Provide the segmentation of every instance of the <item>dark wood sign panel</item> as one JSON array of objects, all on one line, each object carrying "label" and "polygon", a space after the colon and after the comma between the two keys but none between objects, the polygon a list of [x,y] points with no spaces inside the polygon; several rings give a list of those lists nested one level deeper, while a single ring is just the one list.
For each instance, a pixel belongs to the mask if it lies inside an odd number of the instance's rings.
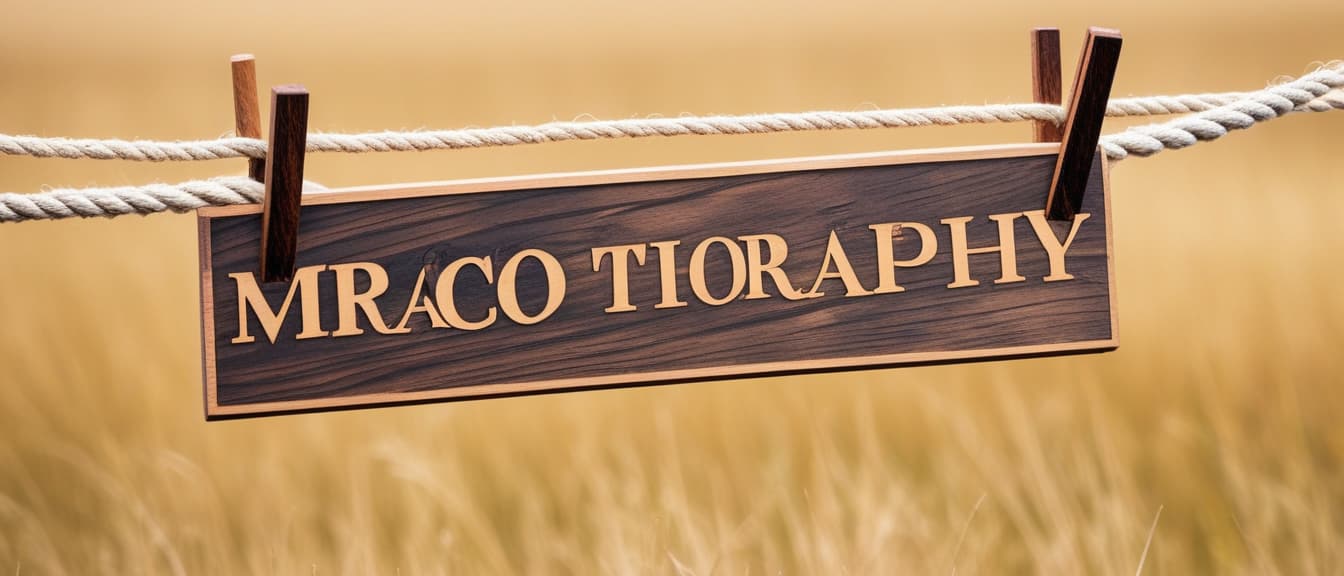
[{"label": "dark wood sign panel", "polygon": [[1078,217],[1071,222],[1046,221],[1042,213],[1059,146],[1046,144],[473,181],[346,191],[304,197],[294,281],[266,284],[257,279],[261,214],[255,205],[200,210],[206,417],[218,418],[730,377],[1109,350],[1116,346],[1106,169],[1099,153]]}]

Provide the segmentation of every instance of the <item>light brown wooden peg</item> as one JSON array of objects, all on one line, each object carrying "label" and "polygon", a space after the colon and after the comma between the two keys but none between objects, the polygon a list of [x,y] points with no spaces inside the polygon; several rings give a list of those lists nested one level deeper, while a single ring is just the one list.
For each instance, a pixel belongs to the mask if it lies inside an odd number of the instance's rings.
[{"label": "light brown wooden peg", "polygon": [[[1034,102],[1059,105],[1062,101],[1062,81],[1059,28],[1040,27],[1033,30],[1031,36],[1032,74],[1032,93]],[[1048,121],[1035,121],[1034,126],[1034,142],[1061,142],[1063,126]]]},{"label": "light brown wooden peg", "polygon": [[[260,112],[256,85],[255,58],[250,54],[238,54],[231,57],[234,110],[236,131],[239,137],[262,139]],[[249,177],[259,182],[264,181],[265,171],[265,159],[249,159]]]}]

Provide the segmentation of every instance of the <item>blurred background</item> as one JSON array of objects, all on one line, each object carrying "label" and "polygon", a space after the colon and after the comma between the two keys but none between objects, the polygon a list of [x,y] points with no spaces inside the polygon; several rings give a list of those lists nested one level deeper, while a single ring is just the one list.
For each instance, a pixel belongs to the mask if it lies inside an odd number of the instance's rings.
[{"label": "blurred background", "polygon": [[[0,224],[0,573],[542,574],[1135,573],[1156,518],[1144,573],[1338,574],[1344,567],[1343,297],[1341,291],[1344,113],[1291,116],[1214,143],[1114,165],[1112,185],[1121,349],[1106,355],[682,385],[205,424],[202,414],[196,237],[192,215]],[[568,2],[140,2],[32,2],[9,6],[0,25],[0,134],[199,140],[232,132],[229,55],[255,52],[261,86],[302,82],[312,93],[310,129],[334,132],[527,124],[558,120],[1018,102],[1030,99],[1028,31],[1036,25],[1061,27],[1067,84],[1087,24],[1119,28],[1126,38],[1113,96],[1256,89],[1344,54],[1344,5],[1334,0],[1179,2],[765,2],[583,0]],[[338,186],[1027,141],[1032,127],[1021,125],[586,142],[452,152],[309,156],[307,178]],[[245,172],[244,160],[162,164],[0,157],[0,191],[167,182]]]}]

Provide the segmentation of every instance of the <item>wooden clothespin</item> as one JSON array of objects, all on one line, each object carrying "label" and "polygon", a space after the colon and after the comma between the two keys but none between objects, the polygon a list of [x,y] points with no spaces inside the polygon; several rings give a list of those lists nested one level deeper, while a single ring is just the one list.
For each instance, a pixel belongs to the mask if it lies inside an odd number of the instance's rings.
[{"label": "wooden clothespin", "polygon": [[[262,138],[260,112],[256,84],[255,59],[252,54],[238,54],[231,57],[234,111],[237,136],[258,139]],[[265,159],[249,159],[249,177],[258,182],[264,182],[265,172]]]},{"label": "wooden clothespin", "polygon": [[1121,48],[1122,38],[1119,31],[1091,26],[1088,31],[1080,59],[1066,116],[1060,152],[1046,201],[1047,218],[1058,220],[1071,220],[1081,205],[1094,159]]},{"label": "wooden clothespin", "polygon": [[[1062,79],[1059,28],[1040,27],[1033,30],[1031,36],[1032,70],[1032,84],[1033,102],[1058,105],[1062,102]],[[1034,142],[1061,142],[1063,134],[1061,126],[1049,121],[1039,120],[1034,123]]]},{"label": "wooden clothespin", "polygon": [[260,265],[263,282],[287,281],[291,279],[295,270],[296,254],[306,142],[309,93],[302,85],[285,85],[272,88],[271,121],[265,170]]}]

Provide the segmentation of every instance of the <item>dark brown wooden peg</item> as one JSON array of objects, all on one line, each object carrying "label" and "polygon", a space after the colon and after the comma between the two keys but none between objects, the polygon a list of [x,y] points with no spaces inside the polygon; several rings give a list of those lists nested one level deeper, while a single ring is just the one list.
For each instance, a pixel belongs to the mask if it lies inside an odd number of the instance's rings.
[{"label": "dark brown wooden peg", "polygon": [[285,85],[272,88],[271,114],[263,205],[260,266],[263,282],[287,281],[292,278],[295,268],[297,243],[306,141],[309,93],[302,85]]},{"label": "dark brown wooden peg", "polygon": [[[236,132],[239,137],[262,139],[260,112],[256,83],[255,58],[250,54],[238,54],[231,57],[233,96]],[[265,177],[265,159],[249,159],[249,177],[259,182],[263,182]]]},{"label": "dark brown wooden peg", "polygon": [[[1032,84],[1033,102],[1058,105],[1062,103],[1062,79],[1059,28],[1040,27],[1033,29],[1031,34]],[[1060,142],[1062,138],[1062,125],[1043,120],[1034,122],[1034,142]]]},{"label": "dark brown wooden peg", "polygon": [[1067,112],[1060,154],[1058,158],[1046,202],[1046,214],[1051,220],[1071,220],[1081,205],[1097,146],[1121,49],[1122,39],[1119,31],[1091,26],[1088,31],[1079,63]]}]

